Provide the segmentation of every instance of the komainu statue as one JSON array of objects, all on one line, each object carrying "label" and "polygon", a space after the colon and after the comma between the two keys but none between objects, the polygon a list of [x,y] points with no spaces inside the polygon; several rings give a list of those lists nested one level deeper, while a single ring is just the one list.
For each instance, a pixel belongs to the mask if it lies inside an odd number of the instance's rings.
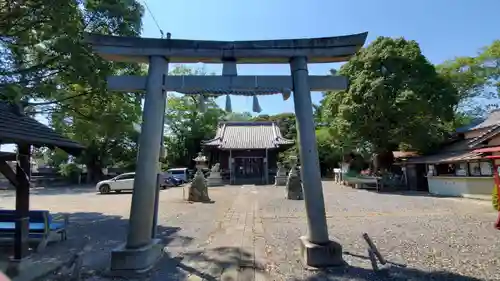
[{"label": "komainu statue", "polygon": [[216,186],[222,186],[224,185],[223,182],[220,169],[220,165],[221,164],[217,163],[211,168],[210,174],[207,179],[207,186],[211,187]]},{"label": "komainu statue", "polygon": [[212,172],[216,172],[214,173],[220,172],[220,165],[221,164],[217,163],[216,164],[212,166],[211,171]]},{"label": "komainu statue", "polygon": [[287,177],[286,169],[282,163],[281,162],[277,162],[277,170],[275,180],[275,186],[284,186],[286,185]]}]

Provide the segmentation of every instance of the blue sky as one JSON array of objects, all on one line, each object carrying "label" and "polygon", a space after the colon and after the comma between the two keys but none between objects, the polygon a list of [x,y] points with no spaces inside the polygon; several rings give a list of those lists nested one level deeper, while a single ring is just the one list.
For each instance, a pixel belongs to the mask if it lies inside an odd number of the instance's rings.
[{"label": "blue sky", "polygon": [[[423,52],[430,61],[437,64],[457,56],[475,55],[483,47],[500,38],[499,0],[483,0],[479,1],[463,0],[421,0],[417,1],[387,0],[376,1],[372,0],[251,0],[247,1],[235,0],[144,0],[151,12],[147,10],[143,22],[143,37],[160,37],[160,32],[151,15],[152,13],[164,33],[171,32],[173,38],[215,40],[256,40],[319,37],[342,35],[369,31],[367,44],[378,36],[401,37],[419,42]],[[289,65],[239,65],[238,72],[242,75],[290,75]],[[259,97],[263,115],[294,111],[292,99],[284,102],[279,95]],[[233,112],[252,111],[252,100],[248,97],[232,97]],[[316,75],[326,75],[331,68],[339,68],[341,64],[317,64],[308,66],[310,73]],[[206,71],[221,74],[221,65],[205,65]],[[313,102],[318,103],[321,99],[321,93],[313,93]],[[219,104],[224,108],[224,98],[219,98]],[[44,117],[39,120],[45,123]]]},{"label": "blue sky", "polygon": [[[484,46],[496,39],[500,39],[500,18],[497,13],[500,9],[500,0],[469,1],[465,0],[424,0],[416,1],[384,0],[380,1],[366,0],[351,1],[347,0],[253,0],[249,1],[233,0],[141,0],[146,2],[161,29],[172,34],[172,38],[187,39],[222,40],[256,40],[319,37],[342,35],[369,31],[367,44],[378,36],[401,37],[417,41],[429,60],[437,64],[457,56],[474,55]],[[290,75],[289,65],[240,65],[237,72],[242,75]],[[284,102],[279,95],[258,98],[264,113],[271,114],[294,111],[292,99]],[[147,9],[144,20],[143,37],[160,37],[160,33],[150,13]],[[232,97],[233,111],[252,111],[252,101],[250,97]],[[342,64],[318,64],[309,66],[310,74],[325,75],[332,68],[339,68]],[[221,73],[221,65],[204,65],[209,72]],[[318,103],[322,97],[321,93],[313,93],[313,102]],[[224,98],[219,98],[219,104],[224,107]]]}]

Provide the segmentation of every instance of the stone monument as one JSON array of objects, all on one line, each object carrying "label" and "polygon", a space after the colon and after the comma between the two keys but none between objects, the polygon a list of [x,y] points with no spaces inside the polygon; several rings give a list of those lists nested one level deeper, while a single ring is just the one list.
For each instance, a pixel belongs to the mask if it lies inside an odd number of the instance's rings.
[{"label": "stone monument", "polygon": [[297,172],[297,158],[295,157],[290,157],[290,161],[291,167],[286,183],[286,199],[293,200],[302,200],[304,199],[303,194],[303,190],[301,180]]},{"label": "stone monument", "polygon": [[221,186],[223,185],[222,178],[220,171],[220,164],[218,163],[216,163],[211,169],[210,173],[207,179],[207,186]]},{"label": "stone monument", "polygon": [[277,170],[275,180],[275,186],[285,186],[287,181],[287,178],[286,169],[281,162],[277,162]]},{"label": "stone monument", "polygon": [[188,185],[188,196],[187,201],[196,202],[211,202],[211,201],[208,195],[207,183],[202,170],[206,165],[207,160],[205,156],[204,157],[200,151],[197,157],[193,159],[196,163],[196,168],[197,170],[194,177],[192,182]]}]

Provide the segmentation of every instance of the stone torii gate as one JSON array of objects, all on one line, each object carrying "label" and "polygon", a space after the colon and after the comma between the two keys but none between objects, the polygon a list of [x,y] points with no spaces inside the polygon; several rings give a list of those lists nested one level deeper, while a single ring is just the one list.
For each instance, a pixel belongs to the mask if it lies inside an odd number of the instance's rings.
[{"label": "stone torii gate", "polygon": [[[152,231],[156,190],[157,163],[160,153],[160,142],[163,132],[166,92],[170,91],[198,95],[203,99],[203,95],[250,95],[282,93],[286,100],[292,91],[300,144],[301,173],[307,217],[308,234],[300,238],[302,255],[307,266],[322,267],[344,264],[341,245],[329,239],[325,213],[325,208],[320,174],[311,96],[310,91],[345,90],[349,81],[344,77],[336,76],[308,76],[308,63],[325,63],[346,61],[362,47],[367,37],[366,33],[345,36],[308,39],[253,41],[235,41],[231,42],[171,39],[159,39],[109,36],[89,34],[86,40],[100,56],[111,61],[149,63],[148,73],[147,77],[131,76],[117,76],[108,78],[108,86],[111,90],[124,91],[146,90],[135,180],[134,185],[128,233],[126,244],[113,251],[111,257],[111,271],[146,271],[152,267],[161,254],[158,240],[152,238]],[[168,76],[168,63],[198,63],[223,63],[223,76]],[[290,64],[291,76],[237,76],[236,63],[243,64]]]}]

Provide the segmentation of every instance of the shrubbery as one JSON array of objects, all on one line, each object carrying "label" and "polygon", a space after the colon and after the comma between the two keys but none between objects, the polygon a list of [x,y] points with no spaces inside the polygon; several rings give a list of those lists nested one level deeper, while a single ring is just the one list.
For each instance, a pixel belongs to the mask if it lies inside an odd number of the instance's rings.
[{"label": "shrubbery", "polygon": [[60,164],[59,169],[59,173],[63,176],[70,180],[72,182],[78,182],[78,180],[82,172],[82,170],[77,164],[73,163],[63,163],[65,164]]},{"label": "shrubbery", "polygon": [[498,201],[498,189],[495,184],[493,189],[492,196],[492,203],[495,210],[500,211],[500,205]]}]

